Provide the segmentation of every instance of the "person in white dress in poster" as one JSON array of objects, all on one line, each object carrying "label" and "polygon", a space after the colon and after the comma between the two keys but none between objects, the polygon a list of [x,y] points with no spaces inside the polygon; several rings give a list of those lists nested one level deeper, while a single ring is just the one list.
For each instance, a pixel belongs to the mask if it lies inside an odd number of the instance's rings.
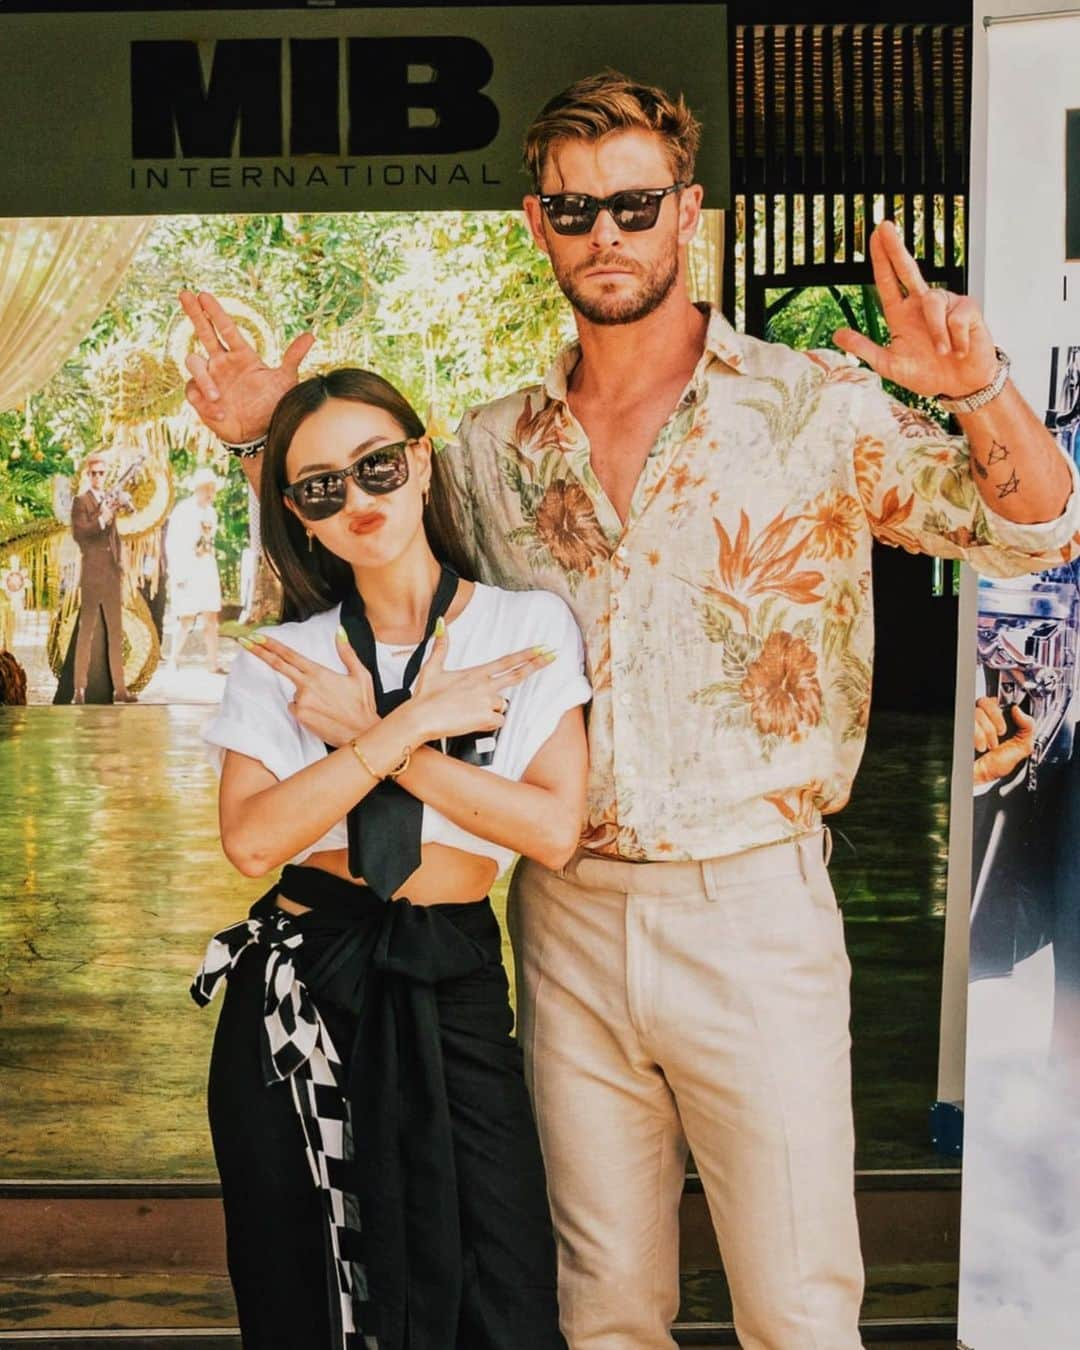
[{"label": "person in white dress in poster", "polygon": [[179,503],[170,516],[166,541],[172,607],[177,623],[169,665],[174,671],[197,618],[202,616],[207,665],[211,673],[223,674],[218,659],[218,620],[222,597],[215,550],[217,515],[213,502],[219,483],[211,469],[203,467],[197,469],[190,480],[192,495]]}]

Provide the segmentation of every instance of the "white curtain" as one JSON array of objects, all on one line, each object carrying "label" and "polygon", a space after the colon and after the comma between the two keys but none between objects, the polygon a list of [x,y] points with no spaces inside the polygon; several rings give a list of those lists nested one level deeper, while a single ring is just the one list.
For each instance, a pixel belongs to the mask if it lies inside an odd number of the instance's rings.
[{"label": "white curtain", "polygon": [[0,219],[0,412],[14,407],[49,380],[82,341],[115,292],[135,252],[153,222],[152,218],[112,218]]}]

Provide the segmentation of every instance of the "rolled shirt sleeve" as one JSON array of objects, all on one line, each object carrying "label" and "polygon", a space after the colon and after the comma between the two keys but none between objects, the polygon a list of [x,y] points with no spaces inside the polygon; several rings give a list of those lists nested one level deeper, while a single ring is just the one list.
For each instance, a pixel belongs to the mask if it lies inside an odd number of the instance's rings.
[{"label": "rolled shirt sleeve", "polygon": [[529,596],[538,621],[529,633],[529,640],[550,647],[556,654],[555,660],[529,676],[520,686],[507,691],[511,706],[499,742],[492,768],[512,779],[520,779],[534,757],[554,732],[565,713],[572,708],[588,703],[593,691],[584,673],[585,657],[581,632],[569,607],[553,593],[534,592]]},{"label": "rolled shirt sleeve", "polygon": [[969,445],[965,437],[948,435],[930,416],[889,396],[874,373],[862,370],[851,373],[859,379],[861,397],[854,403],[854,466],[860,497],[874,536],[885,543],[937,556],[965,560],[984,575],[1006,577],[1044,570],[1070,560],[1080,548],[1080,487],[1074,462],[1059,449],[1069,468],[1072,491],[1060,517],[1046,523],[1024,524],[1005,519],[983,500],[971,472]]},{"label": "rolled shirt sleeve", "polygon": [[209,757],[217,772],[221,772],[225,751],[231,750],[259,761],[280,781],[301,770],[312,756],[305,752],[303,729],[290,712],[288,705],[294,693],[293,686],[249,653],[241,650],[232,662],[220,706],[201,732]]}]

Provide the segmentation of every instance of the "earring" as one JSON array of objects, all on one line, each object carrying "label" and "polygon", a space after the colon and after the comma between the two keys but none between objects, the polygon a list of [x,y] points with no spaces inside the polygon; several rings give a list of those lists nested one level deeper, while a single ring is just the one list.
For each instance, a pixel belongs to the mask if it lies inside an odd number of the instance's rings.
[{"label": "earring", "polygon": [[422,501],[424,506],[428,505],[430,497],[430,486],[428,486],[423,489],[422,496]]},{"label": "earring", "polygon": [[314,539],[313,533],[311,530],[307,530],[308,552],[312,554]]}]

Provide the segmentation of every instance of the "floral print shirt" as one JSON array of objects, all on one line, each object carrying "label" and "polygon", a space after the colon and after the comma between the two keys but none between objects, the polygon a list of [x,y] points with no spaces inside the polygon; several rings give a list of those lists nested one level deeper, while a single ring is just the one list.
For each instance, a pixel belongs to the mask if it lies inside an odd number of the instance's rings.
[{"label": "floral print shirt", "polygon": [[967,442],[885,394],[877,376],[834,351],[799,351],[738,335],[718,311],[711,312],[704,352],[688,385],[647,456],[624,528],[591,468],[588,438],[567,404],[567,379],[581,353],[575,344],[563,352],[543,382],[466,413],[457,444],[440,454],[459,537],[473,553],[479,579],[510,588],[545,587],[565,597],[584,632],[593,697],[589,722],[590,776],[584,848],[628,860],[693,860],[726,855],[803,834],[845,804],[864,747],[870,700],[873,638],[871,548],[873,538],[917,552],[967,560],[984,573],[1000,576],[1045,569],[1080,551],[1080,493],[1075,489],[1060,520],[1035,526],[1010,523],[985,506],[970,475]]}]

